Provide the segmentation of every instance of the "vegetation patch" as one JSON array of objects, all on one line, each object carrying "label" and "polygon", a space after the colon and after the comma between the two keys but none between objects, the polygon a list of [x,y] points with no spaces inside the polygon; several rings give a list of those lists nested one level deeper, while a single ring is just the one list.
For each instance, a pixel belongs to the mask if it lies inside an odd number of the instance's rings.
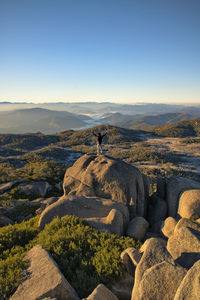
[{"label": "vegetation patch", "polygon": [[60,219],[57,217],[40,232],[37,226],[38,221],[38,217],[22,223],[0,228],[0,296],[6,299],[13,294],[23,277],[23,273],[27,266],[23,260],[25,253],[38,243],[45,249],[49,251],[59,266],[59,267],[66,278],[78,293],[80,297],[87,297],[99,283],[103,283],[109,286],[122,275],[124,271],[124,267],[121,261],[120,256],[121,252],[129,247],[140,248],[141,243],[128,237],[122,237],[101,232],[89,226],[84,222],[78,218],[73,216],[66,216]]},{"label": "vegetation patch", "polygon": [[188,137],[196,137],[200,136],[200,120],[196,119],[198,120],[181,121],[177,123],[153,127],[152,131],[156,134],[160,136],[171,137],[185,138]]}]

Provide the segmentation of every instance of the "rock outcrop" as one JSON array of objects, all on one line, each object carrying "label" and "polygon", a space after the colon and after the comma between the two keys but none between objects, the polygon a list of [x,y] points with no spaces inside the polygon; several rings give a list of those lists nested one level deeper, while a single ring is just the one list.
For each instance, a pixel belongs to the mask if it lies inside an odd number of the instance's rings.
[{"label": "rock outcrop", "polygon": [[[105,229],[105,225],[111,225],[106,227],[108,229],[112,229],[116,228],[116,232],[111,233],[118,233],[121,229],[121,228],[125,229],[129,221],[129,213],[128,209],[124,204],[112,201],[108,199],[97,198],[87,197],[79,197],[70,195],[68,196],[64,196],[54,203],[48,206],[42,213],[40,217],[39,224],[40,229],[43,229],[45,225],[51,222],[53,218],[57,216],[62,217],[66,215],[74,215],[82,218],[92,223],[95,228],[95,223],[97,229],[101,229],[101,225]],[[121,220],[119,224],[116,224],[116,220],[120,221],[121,217],[123,219],[123,223],[121,226]],[[114,209],[117,211],[112,211]],[[98,224],[102,223],[103,225]]]},{"label": "rock outcrop", "polygon": [[144,181],[143,176],[138,169],[122,161],[101,155],[101,156],[84,155],[76,161],[74,165],[66,171],[63,184],[64,195],[72,195],[88,197],[98,197],[110,199],[113,201],[125,204],[130,210],[131,217],[138,216],[144,216],[146,213],[146,197],[145,192],[149,189],[144,185],[148,185],[147,180]]},{"label": "rock outcrop", "polygon": [[22,178],[15,180],[5,183],[1,184],[0,185],[0,195],[8,191],[13,188],[19,183],[24,181],[24,179],[20,179]]},{"label": "rock outcrop", "polygon": [[11,299],[14,300],[31,300],[49,298],[54,298],[62,300],[79,300],[78,295],[68,282],[60,271],[57,265],[48,252],[39,245],[37,245],[29,251],[26,257],[30,265],[28,269],[28,273],[30,274],[27,279],[20,284],[17,290],[14,294]]}]

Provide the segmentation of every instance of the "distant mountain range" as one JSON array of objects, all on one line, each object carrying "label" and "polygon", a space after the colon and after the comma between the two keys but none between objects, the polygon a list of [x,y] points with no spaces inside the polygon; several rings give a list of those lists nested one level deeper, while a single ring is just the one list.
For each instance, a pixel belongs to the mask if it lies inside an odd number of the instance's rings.
[{"label": "distant mountain range", "polygon": [[0,133],[28,133],[41,132],[47,134],[52,134],[70,129],[78,130],[79,129],[84,129],[102,124],[108,124],[124,128],[140,130],[150,130],[154,126],[172,124],[184,120],[200,119],[200,105],[192,106],[161,104],[154,104],[150,103],[146,104],[135,104],[131,105],[127,104],[120,104],[105,102],[100,103],[96,102],[56,103],[44,103],[40,104],[28,103],[18,103],[0,102]]},{"label": "distant mountain range", "polygon": [[0,112],[0,133],[20,133],[31,132],[33,133],[38,131],[46,134],[59,132],[68,129],[76,129],[87,126],[87,121],[90,121],[92,119],[90,117],[82,115],[78,115],[64,111],[54,111],[46,109],[40,108],[33,108],[29,109],[22,109],[10,111],[6,111]]},{"label": "distant mountain range", "polygon": [[111,125],[118,126],[131,129],[148,130],[149,130],[154,126],[159,125],[172,124],[181,121],[186,120],[199,119],[200,117],[200,112],[197,111],[193,113],[170,113],[154,115],[149,115],[145,116],[137,115],[132,116],[128,115],[124,115],[119,113],[109,114],[105,115],[101,120],[105,123],[107,123]]},{"label": "distant mountain range", "polygon": [[178,112],[185,113],[183,112],[192,113],[198,111],[200,112],[200,105],[192,105],[188,106],[184,105],[180,105],[152,103],[132,104],[122,104],[107,102],[66,102],[44,103],[37,103],[39,104],[21,102],[21,103],[0,102],[0,111],[3,111],[16,109],[35,108],[37,107],[51,110],[62,111],[66,111],[77,114],[94,114],[94,115],[98,114],[102,115],[106,113],[119,113],[127,115],[138,115],[136,114],[145,115],[154,115],[166,113]]}]

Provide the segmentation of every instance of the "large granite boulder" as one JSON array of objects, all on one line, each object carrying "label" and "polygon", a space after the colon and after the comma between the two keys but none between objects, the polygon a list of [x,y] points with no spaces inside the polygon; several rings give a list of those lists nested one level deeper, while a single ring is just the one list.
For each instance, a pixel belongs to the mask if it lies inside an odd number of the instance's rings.
[{"label": "large granite boulder", "polygon": [[183,218],[190,218],[194,216],[200,216],[200,189],[196,189],[192,190],[188,190],[183,192],[181,196],[179,201],[178,214],[180,216]]},{"label": "large granite boulder", "polygon": [[137,168],[122,161],[101,155],[101,156],[84,155],[75,162],[73,166],[66,171],[63,184],[64,195],[72,195],[88,197],[98,197],[110,199],[116,202],[122,203],[129,207],[131,217],[136,216],[144,216],[146,213],[146,197],[145,192],[149,188],[144,186],[147,185],[147,180],[144,180],[143,176]]},{"label": "large granite boulder", "polygon": [[198,231],[194,229],[189,227],[182,226],[178,228],[175,228],[174,233],[174,234],[168,239],[167,248],[169,252],[177,263],[186,268],[191,268],[194,263],[198,260],[200,259],[200,231]]},{"label": "large granite boulder", "polygon": [[187,273],[185,277],[183,279],[180,285],[177,290],[175,295],[174,300],[178,300],[182,299],[187,300],[199,300],[200,296],[200,261],[199,259]]},{"label": "large granite boulder", "polygon": [[166,197],[168,208],[168,215],[172,217],[176,218],[177,213],[179,204],[179,199],[182,193],[187,190],[196,189],[200,189],[200,183],[197,182],[187,178],[181,177],[172,177],[167,181],[166,188]]},{"label": "large granite boulder", "polygon": [[[44,228],[46,224],[50,223],[55,216],[62,217],[68,215],[74,215],[81,218],[85,219],[89,223],[95,227],[101,230],[101,226],[105,229],[105,225],[111,225],[106,227],[112,229],[116,228],[117,232],[111,232],[114,233],[118,233],[118,230],[125,229],[129,221],[129,213],[128,209],[124,204],[112,201],[108,199],[87,197],[79,197],[70,195],[68,196],[64,196],[54,203],[48,206],[42,213],[40,217],[39,224],[40,229]],[[100,225],[102,222],[104,225]],[[119,221],[119,224],[116,222]]]},{"label": "large granite boulder", "polygon": [[62,300],[79,300],[79,298],[75,291],[68,282],[60,271],[57,265],[53,259],[47,251],[43,249],[40,245],[37,245],[28,252],[26,258],[29,262],[28,274],[29,274],[28,278],[20,284],[18,288],[14,294],[11,298],[13,300],[31,300],[49,298],[51,299],[54,298]]},{"label": "large granite boulder", "polygon": [[132,300],[138,299],[138,290],[143,276],[146,270],[149,269],[155,265],[165,261],[169,263],[174,264],[174,261],[172,257],[168,252],[166,248],[162,239],[156,238],[153,238],[146,240],[142,247],[141,246],[140,252],[143,251],[143,255],[136,268],[135,275],[135,280],[134,287],[132,293]]},{"label": "large granite boulder", "polygon": [[145,271],[136,294],[134,300],[144,300],[151,299],[155,300],[168,299],[173,299],[177,289],[186,273],[186,270],[180,266],[171,264],[171,263],[164,261],[158,264],[157,264]]}]

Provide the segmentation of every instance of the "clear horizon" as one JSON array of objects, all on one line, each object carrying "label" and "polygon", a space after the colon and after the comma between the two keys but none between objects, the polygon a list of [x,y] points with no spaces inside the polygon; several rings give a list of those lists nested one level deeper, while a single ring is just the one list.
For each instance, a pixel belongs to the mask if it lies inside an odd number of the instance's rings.
[{"label": "clear horizon", "polygon": [[1,44],[0,53],[0,101],[36,103],[53,102],[108,102],[134,104],[145,103],[190,104],[200,104],[200,1],[196,0],[170,0],[166,2],[155,0],[150,1],[114,0],[84,0],[64,0],[42,0],[17,1],[5,0],[0,0],[0,40]]}]

